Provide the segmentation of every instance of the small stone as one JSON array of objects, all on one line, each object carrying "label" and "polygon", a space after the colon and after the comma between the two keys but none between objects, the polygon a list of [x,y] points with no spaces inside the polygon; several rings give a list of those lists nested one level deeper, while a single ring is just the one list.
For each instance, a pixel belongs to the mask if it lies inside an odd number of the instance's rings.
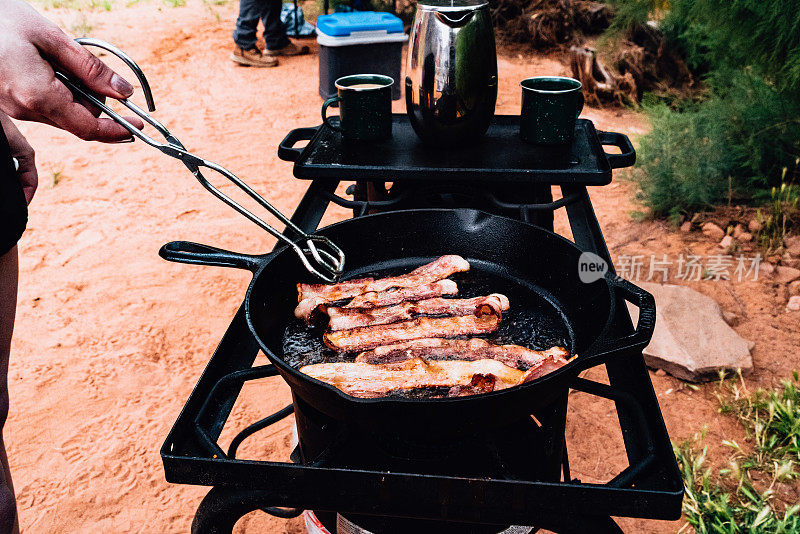
[{"label": "small stone", "polygon": [[730,235],[725,235],[727,236],[723,237],[719,244],[719,246],[725,250],[727,250],[734,245],[734,238]]},{"label": "small stone", "polygon": [[786,312],[795,311],[800,311],[800,296],[795,295],[790,298],[786,307]]},{"label": "small stone", "polygon": [[732,312],[727,311],[723,311],[723,317],[726,323],[731,326],[735,326],[738,322],[739,318],[738,315]]},{"label": "small stone", "polygon": [[736,226],[735,226],[732,234],[734,238],[739,239],[744,232],[745,234],[745,227],[741,224],[736,224]]},{"label": "small stone", "polygon": [[774,281],[780,283],[784,284],[788,284],[791,282],[800,278],[800,270],[792,267],[780,265],[775,268],[775,272]]},{"label": "small stone", "polygon": [[657,376],[661,377],[666,376],[667,373],[662,369],[657,369],[654,374]]},{"label": "small stone", "polygon": [[686,233],[690,232],[692,228],[692,222],[687,220],[681,224],[680,229],[681,231]]},{"label": "small stone", "polygon": [[769,276],[775,272],[775,266],[768,262],[761,262],[759,265],[759,276]]},{"label": "small stone", "polygon": [[788,287],[789,287],[789,291],[791,295],[800,295],[800,280],[796,280],[796,281],[791,282]]},{"label": "small stone", "polygon": [[725,235],[725,231],[717,225],[713,223],[709,222],[703,225],[702,230],[703,234],[712,239],[717,240],[721,240]]},{"label": "small stone", "polygon": [[757,220],[753,219],[749,221],[748,226],[749,231],[753,233],[757,233],[763,229],[763,224]]},{"label": "small stone", "polygon": [[785,238],[784,242],[786,250],[790,255],[795,257],[800,258],[800,236],[791,236]]},{"label": "small stone", "polygon": [[743,242],[748,242],[752,241],[753,237],[751,233],[747,232],[743,232],[736,238]]}]

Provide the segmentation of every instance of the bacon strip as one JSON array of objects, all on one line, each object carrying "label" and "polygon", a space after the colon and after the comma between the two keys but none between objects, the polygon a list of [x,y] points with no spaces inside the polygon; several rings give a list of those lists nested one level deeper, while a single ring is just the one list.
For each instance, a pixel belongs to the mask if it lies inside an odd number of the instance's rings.
[{"label": "bacon strip", "polygon": [[429,361],[418,357],[411,357],[399,362],[379,364],[360,362],[339,362],[315,364],[302,367],[300,371],[312,377],[332,385],[353,396],[367,398],[381,397],[393,391],[438,387],[451,387],[447,396],[466,396],[504,389],[532,381],[566,365],[569,361],[555,353],[555,346],[548,355],[527,371],[516,369],[494,359]]},{"label": "bacon strip", "polygon": [[[310,307],[311,311],[321,304],[350,298],[370,292],[377,292],[384,291],[390,288],[406,288],[426,285],[443,279],[457,272],[469,271],[470,264],[461,256],[453,255],[445,255],[404,275],[379,279],[367,278],[352,280],[330,285],[326,284],[297,284],[299,308],[303,301],[309,299],[315,299],[316,304]],[[304,308],[310,308],[307,303]],[[296,309],[295,315],[299,316]]]},{"label": "bacon strip", "polygon": [[522,382],[525,383],[535,380],[552,372],[562,367],[575,358],[566,359],[565,357],[555,354],[549,354],[539,363],[528,370],[523,378]]},{"label": "bacon strip", "polygon": [[[382,292],[371,292],[355,297],[352,301],[340,308],[373,308],[377,306],[386,306],[393,305],[408,301],[414,301],[440,297],[444,295],[454,295],[458,293],[458,288],[456,283],[449,279],[445,279],[422,286],[390,290]],[[295,309],[295,315],[298,319],[302,319],[311,322],[316,312],[327,312],[329,302],[322,298],[313,297],[301,301]]]},{"label": "bacon strip", "polygon": [[421,317],[408,321],[404,321],[386,325],[361,327],[350,330],[327,332],[323,335],[323,341],[328,347],[341,351],[348,351],[365,350],[384,345],[426,338],[454,337],[481,334],[487,334],[495,331],[499,327],[500,317],[496,315],[486,315],[479,317],[473,315],[460,317]]},{"label": "bacon strip", "polygon": [[494,359],[508,366],[524,370],[535,368],[549,362],[557,366],[549,370],[557,369],[567,363],[570,352],[561,347],[553,347],[544,351],[533,350],[519,345],[496,345],[478,337],[470,339],[420,339],[404,343],[380,346],[360,354],[356,357],[355,362],[378,364],[394,363],[417,357],[429,360],[467,360]]},{"label": "bacon strip", "polygon": [[474,315],[478,316],[487,315],[494,315],[501,316],[503,311],[509,308],[508,298],[501,294],[492,294],[487,296],[464,299],[453,299],[435,298],[413,302],[406,302],[396,305],[365,310],[359,309],[328,307],[326,311],[330,319],[329,330],[334,331],[386,324],[409,320],[420,315],[446,315],[457,316]]},{"label": "bacon strip", "polygon": [[393,289],[377,292],[370,292],[354,297],[344,308],[368,309],[392,305],[407,301],[416,301],[438,297],[445,295],[453,295],[457,294],[458,290],[456,283],[448,279],[444,279],[427,285],[407,288]]},{"label": "bacon strip", "polygon": [[435,361],[427,362],[419,358],[413,358],[397,364],[378,365],[356,362],[339,362],[315,364],[302,367],[300,371],[312,377],[332,385],[352,396],[371,398],[382,396],[392,391],[432,387],[471,387],[476,375],[493,376],[493,390],[501,390],[522,383],[527,373],[507,366],[495,360],[488,359],[473,361]]}]

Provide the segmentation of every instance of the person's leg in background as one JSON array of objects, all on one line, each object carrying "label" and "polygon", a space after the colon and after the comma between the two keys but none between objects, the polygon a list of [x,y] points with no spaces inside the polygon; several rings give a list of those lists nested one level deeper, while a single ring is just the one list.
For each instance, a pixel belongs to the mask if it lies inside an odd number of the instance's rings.
[{"label": "person's leg in background", "polygon": [[262,20],[264,25],[264,35],[267,51],[275,51],[285,47],[291,43],[286,34],[285,27],[280,18],[282,4],[282,0],[263,0],[265,8]]},{"label": "person's leg in background", "polygon": [[18,532],[18,525],[15,496],[2,433],[8,414],[9,406],[8,383],[8,374],[11,340],[14,324],[17,299],[18,271],[18,255],[16,246],[0,257],[0,462],[2,469],[0,483],[0,533]]},{"label": "person's leg in background", "polygon": [[282,0],[264,0],[266,7],[263,18],[264,30],[264,36],[266,43],[266,54],[273,56],[292,56],[306,54],[310,51],[307,46],[299,47],[291,42],[286,34],[286,28],[280,18],[282,4]]},{"label": "person's leg in background", "polygon": [[[236,23],[236,27],[233,33],[233,38],[235,45],[231,58],[236,63],[247,66],[264,67],[270,67],[279,65],[277,59],[265,55],[256,47],[257,29],[259,21],[266,18],[270,0],[240,0],[239,12]],[[278,22],[280,11],[280,4],[278,10]]]}]

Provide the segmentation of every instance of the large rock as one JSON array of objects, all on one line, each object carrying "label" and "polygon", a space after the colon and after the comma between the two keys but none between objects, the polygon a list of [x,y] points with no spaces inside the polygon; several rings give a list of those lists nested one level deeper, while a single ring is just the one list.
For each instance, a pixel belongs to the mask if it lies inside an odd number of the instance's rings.
[{"label": "large rock", "polygon": [[[716,379],[720,369],[749,371],[753,367],[750,352],[751,343],[739,336],[725,321],[721,309],[713,299],[687,287],[672,285],[639,282],[640,286],[654,295],[657,309],[656,326],[651,342],[644,350],[645,361],[649,367],[661,369],[680,379],[696,382]],[[638,309],[632,305],[628,305],[635,323],[638,318]]]}]

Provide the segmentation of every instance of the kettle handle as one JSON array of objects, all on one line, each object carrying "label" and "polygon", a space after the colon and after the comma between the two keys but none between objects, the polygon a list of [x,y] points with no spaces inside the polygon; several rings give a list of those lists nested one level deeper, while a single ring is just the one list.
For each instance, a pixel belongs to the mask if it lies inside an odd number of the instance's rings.
[{"label": "kettle handle", "polygon": [[476,12],[473,10],[469,10],[467,11],[457,11],[452,13],[452,15],[457,15],[457,17],[452,18],[447,13],[439,11],[435,13],[436,18],[441,22],[451,27],[457,27],[464,26]]}]

